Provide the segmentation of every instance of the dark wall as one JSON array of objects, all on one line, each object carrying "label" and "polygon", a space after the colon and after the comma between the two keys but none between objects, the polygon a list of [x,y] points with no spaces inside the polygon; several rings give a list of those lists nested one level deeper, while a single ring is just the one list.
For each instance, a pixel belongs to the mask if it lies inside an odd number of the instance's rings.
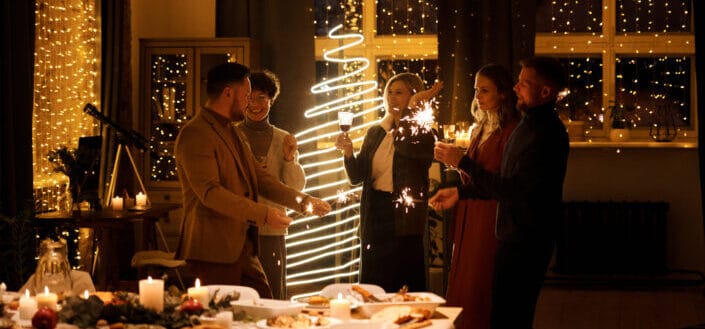
[{"label": "dark wall", "polygon": [[[313,2],[302,5],[302,1],[258,0],[254,1],[234,0],[216,0],[216,37],[251,37],[259,42],[260,66],[274,72],[281,79],[281,94],[272,108],[270,121],[277,126],[293,133],[305,128],[303,112],[316,104],[309,88],[315,84],[314,42],[312,37],[314,33],[313,14],[310,8]],[[250,13],[248,17],[238,14],[246,11]]]}]

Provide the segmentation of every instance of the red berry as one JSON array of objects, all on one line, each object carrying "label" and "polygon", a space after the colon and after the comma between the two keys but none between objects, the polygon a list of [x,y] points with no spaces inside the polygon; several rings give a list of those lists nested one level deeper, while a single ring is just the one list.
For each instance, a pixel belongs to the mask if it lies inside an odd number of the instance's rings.
[{"label": "red berry", "polygon": [[32,318],[32,326],[37,329],[51,329],[55,328],[58,323],[58,316],[56,311],[52,309],[47,307],[43,307],[36,312]]},{"label": "red berry", "polygon": [[189,298],[181,304],[180,310],[185,313],[192,314],[199,312],[203,310],[203,306],[198,300],[191,298]]}]

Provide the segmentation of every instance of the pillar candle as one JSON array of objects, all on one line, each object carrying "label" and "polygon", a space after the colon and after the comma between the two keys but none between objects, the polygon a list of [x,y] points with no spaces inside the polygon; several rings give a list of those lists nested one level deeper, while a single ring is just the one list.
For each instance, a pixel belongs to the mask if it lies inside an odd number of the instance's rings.
[{"label": "pillar candle", "polygon": [[28,289],[26,289],[25,294],[20,298],[19,305],[19,315],[21,320],[30,320],[37,311],[37,302],[35,298],[31,297]]},{"label": "pillar candle", "polygon": [[195,281],[195,286],[188,288],[187,295],[188,293],[188,297],[200,302],[204,308],[208,308],[209,302],[209,292],[207,287],[200,287],[200,279],[197,278]]},{"label": "pillar candle", "polygon": [[341,320],[345,321],[349,320],[351,316],[350,303],[347,299],[343,299],[342,294],[339,293],[337,299],[332,299],[329,301],[330,311],[330,316]]},{"label": "pillar candle", "polygon": [[135,196],[136,202],[136,206],[139,207],[146,207],[147,205],[147,195],[146,195],[141,192],[140,192]]},{"label": "pillar candle", "polygon": [[44,293],[38,294],[36,296],[36,305],[38,309],[45,307],[55,310],[57,305],[58,298],[57,294],[49,292],[48,286],[45,286]]},{"label": "pillar candle", "polygon": [[112,200],[112,209],[116,211],[120,211],[123,210],[123,198],[119,197],[120,196],[115,196]]},{"label": "pillar candle", "polygon": [[149,308],[159,312],[163,311],[164,299],[164,281],[159,279],[152,279],[151,276],[146,279],[139,281],[139,301],[145,308]]}]

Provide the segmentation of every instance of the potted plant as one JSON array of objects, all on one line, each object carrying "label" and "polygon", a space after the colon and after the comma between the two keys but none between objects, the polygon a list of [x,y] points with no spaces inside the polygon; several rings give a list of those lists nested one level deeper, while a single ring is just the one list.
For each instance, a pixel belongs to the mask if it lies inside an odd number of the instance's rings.
[{"label": "potted plant", "polygon": [[73,210],[74,204],[80,202],[82,197],[82,193],[81,188],[86,178],[88,170],[91,168],[93,159],[90,154],[76,149],[71,149],[66,146],[62,145],[56,149],[48,152],[47,156],[53,167],[54,172],[58,172],[66,175],[69,179],[69,190],[71,198],[70,208],[65,210]]},{"label": "potted plant", "polygon": [[615,101],[611,101],[611,105],[609,107],[610,111],[611,125],[610,135],[609,136],[611,141],[618,142],[622,142],[628,140],[630,137],[630,133],[629,129],[634,126],[633,112],[636,110],[636,106],[632,104],[626,104]]},{"label": "potted plant", "polygon": [[557,103],[557,109],[559,116],[564,123],[571,141],[580,141],[585,139],[585,130],[586,122],[589,118],[588,111],[588,106],[592,101],[586,90],[580,89],[573,89],[566,91]]}]

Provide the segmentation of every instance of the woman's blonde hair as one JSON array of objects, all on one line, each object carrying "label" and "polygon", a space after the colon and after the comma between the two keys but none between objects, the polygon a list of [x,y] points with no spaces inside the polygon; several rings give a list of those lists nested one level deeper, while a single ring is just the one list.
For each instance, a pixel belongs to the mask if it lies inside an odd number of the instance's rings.
[{"label": "woman's blonde hair", "polygon": [[[481,75],[491,81],[497,88],[498,93],[503,96],[498,113],[500,129],[504,127],[506,123],[519,117],[519,112],[516,108],[516,95],[513,90],[514,82],[510,73],[505,67],[497,64],[489,64],[482,67],[477,71],[476,76]],[[476,98],[472,98],[471,113],[478,125],[483,123],[487,118],[485,111],[480,110]]]},{"label": "woman's blonde hair", "polygon": [[405,83],[408,88],[410,88],[412,95],[424,89],[424,83],[421,78],[417,75],[412,73],[400,73],[395,75],[387,81],[383,93],[384,102],[386,108],[386,102],[388,90],[393,83],[397,81],[401,81]]}]

